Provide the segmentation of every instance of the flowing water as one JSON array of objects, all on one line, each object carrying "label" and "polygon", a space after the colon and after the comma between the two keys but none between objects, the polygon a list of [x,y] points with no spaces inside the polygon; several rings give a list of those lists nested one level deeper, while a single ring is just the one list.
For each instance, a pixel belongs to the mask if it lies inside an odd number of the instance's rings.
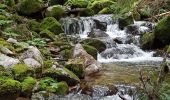
[{"label": "flowing water", "polygon": [[[95,90],[91,96],[83,94],[79,91],[76,93],[70,94],[67,96],[59,99],[68,100],[122,100],[119,96],[118,94],[122,94],[127,100],[138,100],[134,96],[131,95],[126,91],[130,89],[133,90],[134,88],[132,84],[138,84],[139,82],[138,77],[139,69],[148,68],[149,70],[150,66],[153,66],[161,64],[159,63],[164,59],[161,57],[155,57],[153,56],[155,52],[153,51],[145,51],[140,48],[140,36],[145,32],[151,31],[154,26],[154,24],[150,22],[140,21],[134,21],[133,27],[134,25],[135,29],[135,30],[129,32],[127,27],[123,30],[120,30],[118,26],[117,21],[114,21],[112,18],[113,15],[96,15],[91,17],[69,18],[63,18],[61,21],[66,34],[73,35],[79,35],[81,39],[88,38],[88,34],[95,29],[99,29],[104,31],[108,36],[109,37],[99,37],[102,41],[106,43],[107,49],[104,51],[98,54],[98,58],[97,58],[99,62],[103,63],[103,68],[101,72],[97,75],[88,79],[88,78],[85,79],[87,82],[93,84],[94,86],[98,85],[101,86],[101,87]],[[107,96],[101,95],[104,94],[105,89],[102,88],[103,85],[107,84],[107,83],[115,85],[116,84],[118,88],[118,91],[116,95]],[[118,43],[113,40],[117,39],[120,43]],[[124,83],[129,85],[121,85],[119,84],[124,84]]]}]

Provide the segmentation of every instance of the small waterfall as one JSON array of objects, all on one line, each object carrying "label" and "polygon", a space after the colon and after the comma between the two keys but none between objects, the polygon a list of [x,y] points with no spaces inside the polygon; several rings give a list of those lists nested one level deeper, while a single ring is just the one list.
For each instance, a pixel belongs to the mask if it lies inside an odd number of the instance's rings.
[{"label": "small waterfall", "polygon": [[63,24],[63,28],[64,28],[66,34],[79,34],[80,38],[88,38],[89,31],[90,32],[91,32],[95,29],[99,29],[105,32],[110,37],[100,37],[100,40],[104,41],[106,43],[107,49],[98,55],[98,61],[103,62],[113,62],[117,61],[124,62],[131,62],[154,61],[158,62],[162,61],[162,58],[160,57],[153,57],[154,52],[152,51],[144,51],[140,48],[140,44],[139,39],[140,41],[140,35],[144,33],[144,32],[148,32],[151,31],[154,26],[154,24],[150,22],[142,21],[134,21],[134,24],[127,27],[123,30],[120,30],[116,21],[113,21],[112,16],[113,15],[97,15],[89,17],[71,18],[64,18],[61,20]]}]

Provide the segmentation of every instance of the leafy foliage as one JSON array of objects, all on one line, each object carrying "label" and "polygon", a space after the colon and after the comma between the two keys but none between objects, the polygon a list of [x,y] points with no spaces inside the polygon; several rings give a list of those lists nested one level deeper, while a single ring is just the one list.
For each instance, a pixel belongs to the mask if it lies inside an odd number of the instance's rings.
[{"label": "leafy foliage", "polygon": [[31,40],[27,41],[28,44],[40,47],[42,47],[46,45],[46,41],[45,43],[44,39],[40,38],[34,38]]}]

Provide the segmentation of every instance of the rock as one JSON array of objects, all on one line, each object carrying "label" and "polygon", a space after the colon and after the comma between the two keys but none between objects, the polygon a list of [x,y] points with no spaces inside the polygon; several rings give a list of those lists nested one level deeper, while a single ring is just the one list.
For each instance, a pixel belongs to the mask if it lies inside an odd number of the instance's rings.
[{"label": "rock", "polygon": [[131,14],[128,14],[124,16],[123,17],[118,19],[119,28],[122,30],[127,26],[133,24],[134,23],[133,18]]},{"label": "rock", "polygon": [[41,53],[37,48],[33,46],[29,46],[27,51],[26,51],[22,54],[21,59],[23,59],[23,60],[27,58],[32,58],[39,62],[42,66],[43,64],[43,57]]},{"label": "rock", "polygon": [[59,20],[65,13],[65,10],[63,6],[59,5],[53,5],[55,6],[51,6],[46,9],[45,14],[46,17],[53,17]]},{"label": "rock", "polygon": [[14,50],[15,52],[13,45],[6,41],[2,38],[0,38],[0,46],[7,48],[13,52]]},{"label": "rock", "polygon": [[18,43],[16,39],[10,38],[7,40],[7,42],[15,44]]},{"label": "rock", "polygon": [[23,60],[26,65],[36,69],[36,68],[40,68],[41,66],[41,64],[39,62],[32,58],[27,58]]},{"label": "rock", "polygon": [[22,84],[22,88],[21,92],[22,96],[29,97],[32,95],[33,89],[36,84],[36,80],[34,78],[30,77],[27,77],[22,81],[21,86]]},{"label": "rock", "polygon": [[15,50],[17,52],[22,52],[28,49],[29,45],[28,43],[24,42],[16,42],[18,43],[14,44]]},{"label": "rock", "polygon": [[139,35],[140,34],[139,29],[139,27],[135,25],[128,25],[126,28],[126,33],[134,35]]},{"label": "rock", "polygon": [[14,53],[10,50],[7,48],[0,45],[0,52],[7,55],[14,55]]},{"label": "rock", "polygon": [[58,4],[62,5],[66,4],[64,3],[68,1],[69,0],[50,0],[48,1],[50,5],[54,5]]},{"label": "rock", "polygon": [[122,38],[114,38],[113,41],[119,44],[122,44],[123,43],[121,39]]},{"label": "rock", "polygon": [[69,6],[73,9],[76,8],[86,8],[89,2],[88,0],[69,0],[63,5]]},{"label": "rock", "polygon": [[95,57],[93,58],[97,60],[97,56],[98,52],[97,49],[92,46],[84,44],[82,45],[86,52],[92,56]]},{"label": "rock", "polygon": [[[106,31],[107,27],[107,23],[105,22],[100,22],[100,21],[96,19],[92,20],[95,22],[96,28],[97,30],[94,31]],[[98,30],[99,29],[101,30]]]},{"label": "rock", "polygon": [[17,9],[18,13],[20,13],[26,15],[30,15],[36,13],[40,11],[44,8],[44,5],[42,0],[22,0],[21,2],[17,4]]},{"label": "rock", "polygon": [[106,7],[108,7],[113,4],[116,3],[110,0],[95,0],[95,1],[88,5],[88,8],[92,9],[93,11],[94,9],[95,14],[99,12],[101,10]]},{"label": "rock", "polygon": [[86,39],[80,42],[83,44],[85,44],[95,47],[98,51],[99,53],[105,50],[106,48],[106,47],[105,43],[104,43],[98,39],[95,39],[90,38]]},{"label": "rock", "polygon": [[82,44],[76,44],[74,48],[73,57],[74,58],[79,58],[83,59],[85,67],[85,75],[89,75],[100,71],[101,67],[102,67],[100,63],[95,60],[92,56],[87,53],[81,45]]},{"label": "rock", "polygon": [[99,29],[94,29],[92,32],[88,33],[88,37],[95,38],[104,37],[108,37],[109,35],[103,31]]},{"label": "rock", "polygon": [[9,68],[15,64],[18,64],[20,61],[19,60],[5,55],[0,53],[0,65],[6,67],[4,68]]},{"label": "rock", "polygon": [[25,77],[32,76],[34,76],[34,70],[26,65],[24,64],[16,64],[12,66],[11,70],[13,74],[14,78],[21,81],[25,79]]},{"label": "rock", "polygon": [[67,93],[69,89],[68,85],[66,84],[68,83],[62,82],[58,82],[55,80],[51,78],[47,77],[46,77],[42,79],[41,79],[38,85],[39,92],[40,91],[46,91],[57,94],[58,95],[63,95],[67,94]]},{"label": "rock", "polygon": [[0,81],[0,99],[3,100],[17,100],[15,99],[19,96],[21,89],[21,83],[18,81],[8,78],[2,78],[1,76]]},{"label": "rock", "polygon": [[71,86],[78,84],[80,81],[78,77],[72,72],[70,71],[66,68],[56,67],[58,68],[50,68],[46,70],[43,72],[43,76],[48,77],[54,78],[55,79],[59,81],[63,81],[67,82],[68,85]]},{"label": "rock", "polygon": [[156,45],[155,46],[159,48],[163,47],[170,44],[170,27],[169,29],[170,25],[170,16],[168,16],[159,21],[155,27],[154,32],[155,37],[155,41],[154,41]]},{"label": "rock", "polygon": [[57,35],[63,32],[62,27],[61,29],[61,24],[53,17],[48,17],[44,18],[40,25],[41,30],[48,30],[52,32]]},{"label": "rock", "polygon": [[69,59],[67,63],[66,61],[66,66],[65,67],[71,71],[80,78],[84,78],[85,73],[84,69],[85,70],[84,62],[83,59],[77,58],[73,59]]},{"label": "rock", "polygon": [[141,43],[141,48],[144,49],[152,49],[154,44],[154,39],[155,37],[153,33],[147,33],[143,34],[143,35],[140,41]]}]

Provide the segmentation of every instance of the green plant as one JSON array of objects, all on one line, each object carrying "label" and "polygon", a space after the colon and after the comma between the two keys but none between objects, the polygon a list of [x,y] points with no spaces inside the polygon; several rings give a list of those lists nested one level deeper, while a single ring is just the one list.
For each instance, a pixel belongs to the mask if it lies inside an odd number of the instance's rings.
[{"label": "green plant", "polygon": [[20,35],[19,34],[19,33],[14,31],[12,28],[7,28],[2,32],[5,36],[15,38]]},{"label": "green plant", "polygon": [[40,38],[33,38],[33,39],[26,42],[29,44],[35,46],[42,47],[46,45],[46,41],[45,43],[44,39]]}]

